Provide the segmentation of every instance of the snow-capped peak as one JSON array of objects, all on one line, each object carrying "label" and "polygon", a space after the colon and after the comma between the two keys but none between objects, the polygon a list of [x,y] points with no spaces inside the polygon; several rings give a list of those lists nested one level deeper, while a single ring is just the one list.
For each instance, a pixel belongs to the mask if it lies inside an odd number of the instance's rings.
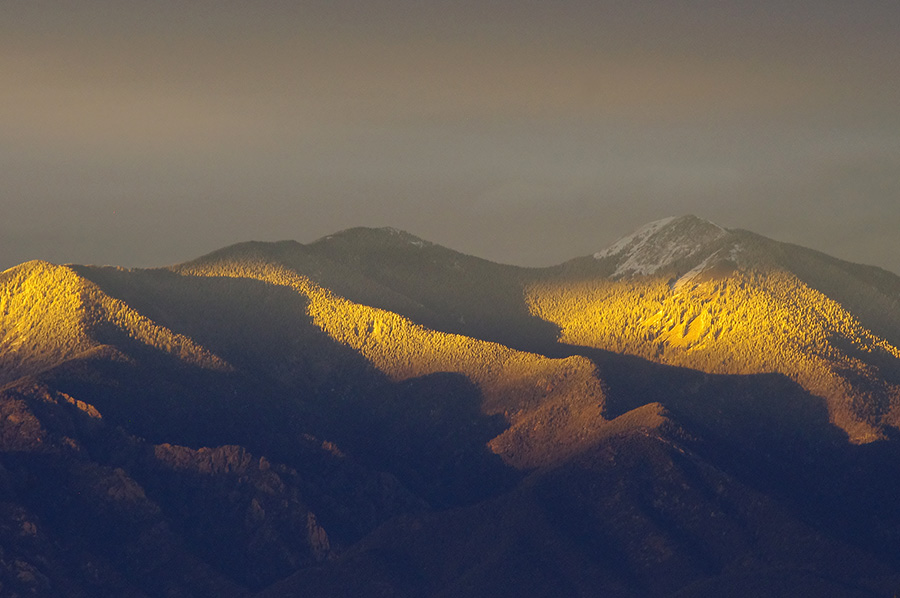
[{"label": "snow-capped peak", "polygon": [[675,220],[675,217],[670,217],[648,223],[629,235],[621,238],[612,245],[605,249],[594,254],[594,259],[600,259],[616,255],[631,247],[638,246],[644,242],[655,233]]},{"label": "snow-capped peak", "polygon": [[606,249],[594,254],[594,259],[618,258],[617,266],[613,276],[631,274],[650,275],[675,261],[689,257],[702,249],[706,245],[727,235],[727,230],[711,222],[692,216],[684,216],[661,219],[647,224],[628,236],[622,238]]}]

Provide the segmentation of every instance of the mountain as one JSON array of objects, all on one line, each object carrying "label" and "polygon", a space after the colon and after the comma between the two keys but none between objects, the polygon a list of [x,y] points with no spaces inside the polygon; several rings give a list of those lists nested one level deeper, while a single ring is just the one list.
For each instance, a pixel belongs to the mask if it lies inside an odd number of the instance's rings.
[{"label": "mountain", "polygon": [[173,267],[143,270],[30,262],[0,273],[0,591],[11,596],[595,596],[889,596],[900,589],[900,513],[896,512],[900,389],[900,277],[689,216],[653,222],[606,249],[550,268],[518,268],[468,256],[394,229],[353,228],[313,242],[241,243]]},{"label": "mountain", "polygon": [[561,327],[561,342],[633,354],[659,362],[688,367],[710,373],[741,374],[778,372],[801,384],[806,390],[825,399],[831,420],[846,432],[852,442],[865,443],[896,432],[900,419],[900,279],[886,271],[845,263],[806,249],[775,242],[745,231],[728,231],[692,216],[654,222],[592,257],[593,264],[581,260],[574,272],[548,277],[527,289],[531,312]]}]

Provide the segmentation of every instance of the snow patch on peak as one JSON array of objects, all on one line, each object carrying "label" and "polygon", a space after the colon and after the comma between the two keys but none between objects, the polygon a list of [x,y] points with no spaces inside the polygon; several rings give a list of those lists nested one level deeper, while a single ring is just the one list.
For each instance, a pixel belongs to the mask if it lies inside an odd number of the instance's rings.
[{"label": "snow patch on peak", "polygon": [[616,255],[630,247],[635,245],[639,245],[676,219],[675,217],[670,217],[655,221],[645,225],[631,234],[621,238],[608,248],[594,254],[594,259],[600,259]]},{"label": "snow patch on peak", "polygon": [[689,257],[701,250],[704,246],[729,234],[727,230],[711,222],[692,216],[666,218],[649,223],[628,236],[624,237],[605,250],[595,253],[593,257],[599,259],[618,257],[618,264],[613,276],[619,276],[628,274],[651,275],[675,261]]}]

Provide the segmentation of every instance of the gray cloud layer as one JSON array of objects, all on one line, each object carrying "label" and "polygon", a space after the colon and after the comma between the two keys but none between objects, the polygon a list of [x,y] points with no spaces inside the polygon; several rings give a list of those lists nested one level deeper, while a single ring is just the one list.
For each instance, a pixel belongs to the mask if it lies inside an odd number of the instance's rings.
[{"label": "gray cloud layer", "polygon": [[180,261],[233,242],[251,239],[313,239],[353,225],[393,225],[469,253],[516,264],[548,264],[595,251],[647,220],[689,213],[900,272],[900,38],[900,10],[896,2],[700,2],[678,7],[658,2],[476,3],[335,2],[185,3],[83,2],[68,8],[49,2],[12,2],[0,26],[0,158],[5,177],[0,194],[0,269],[36,257],[57,261],[158,265]]}]

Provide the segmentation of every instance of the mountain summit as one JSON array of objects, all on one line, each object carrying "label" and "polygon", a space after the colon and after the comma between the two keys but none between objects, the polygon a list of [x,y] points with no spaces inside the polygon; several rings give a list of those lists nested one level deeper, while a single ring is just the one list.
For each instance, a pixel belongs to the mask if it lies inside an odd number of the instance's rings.
[{"label": "mountain summit", "polygon": [[890,596],[900,588],[900,483],[893,473],[900,464],[900,277],[686,215],[650,223],[603,251],[550,268],[517,268],[469,256],[393,229],[354,228],[312,242],[241,243],[170,268],[145,270],[29,262],[0,274],[0,586],[4,595],[267,596],[755,596]]},{"label": "mountain summit", "polygon": [[560,327],[560,340],[569,344],[635,355],[651,360],[717,374],[759,374],[777,371],[826,401],[832,421],[849,435],[853,442],[863,443],[884,437],[900,427],[900,279],[882,270],[843,262],[814,251],[781,243],[741,230],[728,230],[694,216],[654,221],[592,257],[600,272],[592,277],[589,269],[546,277],[526,287],[531,313]]},{"label": "mountain summit", "polygon": [[686,216],[678,218],[667,218],[649,223],[631,234],[622,238],[608,248],[593,255],[596,260],[614,260],[616,268],[612,276],[619,276],[631,274],[650,275],[678,261],[687,259],[701,252],[712,244],[729,235],[729,231],[711,222],[692,216]]}]

